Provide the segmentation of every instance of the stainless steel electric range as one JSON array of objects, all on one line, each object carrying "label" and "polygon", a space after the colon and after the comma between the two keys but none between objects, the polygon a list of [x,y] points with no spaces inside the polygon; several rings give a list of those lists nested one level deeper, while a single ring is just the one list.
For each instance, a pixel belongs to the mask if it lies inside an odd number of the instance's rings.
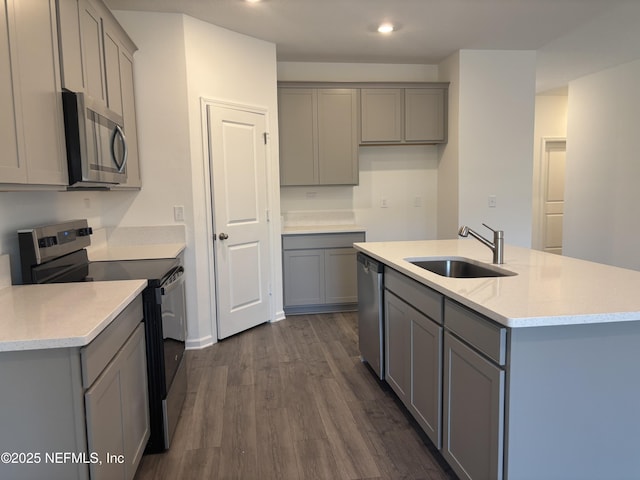
[{"label": "stainless steel electric range", "polygon": [[86,248],[90,243],[91,230],[86,219],[67,222],[18,231],[23,281],[27,284],[146,279],[148,284],[143,293],[143,300],[149,397],[150,437],[145,453],[158,453],[169,448],[185,398],[187,386],[186,370],[184,358],[186,331],[184,280],[184,269],[179,259],[161,259],[106,261],[89,262]]}]

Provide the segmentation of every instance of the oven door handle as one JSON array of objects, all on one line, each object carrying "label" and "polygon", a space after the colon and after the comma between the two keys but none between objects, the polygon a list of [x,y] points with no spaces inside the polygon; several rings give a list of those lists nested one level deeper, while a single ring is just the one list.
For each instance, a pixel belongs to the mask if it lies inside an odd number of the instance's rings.
[{"label": "oven door handle", "polygon": [[[166,295],[176,288],[184,283],[183,274],[184,276],[184,268],[181,266],[177,266],[168,272],[164,277],[160,287],[160,295]],[[173,280],[169,281],[174,275],[175,277]]]}]

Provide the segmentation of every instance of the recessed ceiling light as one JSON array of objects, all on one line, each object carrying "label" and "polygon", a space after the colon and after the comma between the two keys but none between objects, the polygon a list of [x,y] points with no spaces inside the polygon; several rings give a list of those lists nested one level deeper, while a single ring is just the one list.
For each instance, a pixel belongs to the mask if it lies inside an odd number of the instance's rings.
[{"label": "recessed ceiling light", "polygon": [[377,30],[379,33],[388,34],[394,31],[394,27],[392,24],[388,23],[384,23],[379,26]]},{"label": "recessed ceiling light", "polygon": [[244,0],[248,3],[257,3],[261,1],[262,0]]}]

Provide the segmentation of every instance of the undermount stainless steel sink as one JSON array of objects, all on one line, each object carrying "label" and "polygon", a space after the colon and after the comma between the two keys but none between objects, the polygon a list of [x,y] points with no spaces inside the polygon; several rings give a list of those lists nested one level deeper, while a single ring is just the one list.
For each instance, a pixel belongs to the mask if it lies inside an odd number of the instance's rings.
[{"label": "undermount stainless steel sink", "polygon": [[405,259],[412,264],[442,276],[456,278],[473,278],[513,276],[518,274],[504,269],[482,264],[471,260],[459,257],[452,257],[448,258]]}]

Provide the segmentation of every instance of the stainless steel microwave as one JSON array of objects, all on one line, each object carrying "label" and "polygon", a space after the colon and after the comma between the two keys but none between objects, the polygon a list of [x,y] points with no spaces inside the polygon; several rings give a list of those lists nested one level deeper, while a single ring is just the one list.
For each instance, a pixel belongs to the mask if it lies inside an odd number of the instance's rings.
[{"label": "stainless steel microwave", "polygon": [[106,187],[126,182],[127,144],[123,129],[123,118],[84,94],[67,91],[62,91],[67,155],[70,187]]}]

